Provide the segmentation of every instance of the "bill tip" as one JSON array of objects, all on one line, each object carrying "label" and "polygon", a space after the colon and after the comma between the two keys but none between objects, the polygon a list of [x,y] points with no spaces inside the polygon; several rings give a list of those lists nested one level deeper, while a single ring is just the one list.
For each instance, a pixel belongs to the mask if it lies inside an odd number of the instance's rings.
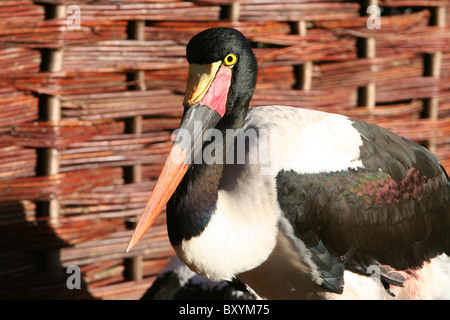
[{"label": "bill tip", "polygon": [[127,253],[132,249],[134,245],[133,243],[133,239],[131,239],[125,252]]}]

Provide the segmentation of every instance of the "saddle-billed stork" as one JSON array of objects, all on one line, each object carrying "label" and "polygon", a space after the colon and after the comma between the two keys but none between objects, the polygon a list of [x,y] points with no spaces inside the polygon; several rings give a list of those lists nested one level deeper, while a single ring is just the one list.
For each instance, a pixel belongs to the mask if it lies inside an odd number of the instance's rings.
[{"label": "saddle-billed stork", "polygon": [[184,114],[170,154],[132,237],[127,251],[132,248],[166,205],[169,238],[179,258],[193,271],[214,281],[225,280],[242,288],[249,287],[262,298],[273,299],[395,297],[400,298],[438,298],[450,292],[450,183],[450,179],[434,155],[421,146],[398,135],[375,125],[340,115],[284,106],[269,106],[249,108],[257,77],[257,62],[247,39],[237,30],[230,28],[212,28],[199,33],[189,41],[186,52],[189,68]]}]

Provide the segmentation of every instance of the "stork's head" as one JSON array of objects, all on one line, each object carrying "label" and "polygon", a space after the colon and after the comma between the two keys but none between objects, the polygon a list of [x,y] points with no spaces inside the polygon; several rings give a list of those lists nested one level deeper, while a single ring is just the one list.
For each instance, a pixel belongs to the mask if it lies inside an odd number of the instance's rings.
[{"label": "stork's head", "polygon": [[187,46],[186,54],[189,65],[189,75],[184,105],[192,107],[199,103],[206,105],[211,109],[217,111],[221,116],[225,114],[230,115],[242,111],[236,109],[244,105],[248,107],[256,83],[257,67],[256,59],[248,41],[239,31],[231,28],[212,28],[199,33],[191,39]]},{"label": "stork's head", "polygon": [[191,164],[196,152],[200,151],[204,140],[203,136],[206,130],[218,127],[222,129],[242,126],[256,84],[257,70],[256,58],[247,39],[236,29],[219,27],[205,30],[193,37],[187,45],[186,54],[189,65],[186,94],[183,103],[185,107],[183,117],[171,151],[133,235],[127,250],[131,249],[139,240],[164,208]]}]

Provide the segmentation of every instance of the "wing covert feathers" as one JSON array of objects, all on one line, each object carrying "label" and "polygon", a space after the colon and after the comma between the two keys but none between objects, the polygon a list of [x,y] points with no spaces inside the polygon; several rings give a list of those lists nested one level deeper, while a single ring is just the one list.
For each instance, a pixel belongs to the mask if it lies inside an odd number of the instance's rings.
[{"label": "wing covert feathers", "polygon": [[385,264],[397,269],[420,268],[423,263],[443,252],[450,253],[450,182],[447,175],[435,157],[423,147],[377,126],[354,119],[354,127],[361,135],[363,143],[360,149],[360,157],[365,169],[345,169],[341,171],[312,174],[303,174],[292,170],[279,172],[276,178],[279,204],[286,217],[294,227],[295,234],[302,239],[309,248],[314,248],[322,242],[328,251],[335,257],[344,257],[349,264],[357,264],[365,268],[373,264]]}]

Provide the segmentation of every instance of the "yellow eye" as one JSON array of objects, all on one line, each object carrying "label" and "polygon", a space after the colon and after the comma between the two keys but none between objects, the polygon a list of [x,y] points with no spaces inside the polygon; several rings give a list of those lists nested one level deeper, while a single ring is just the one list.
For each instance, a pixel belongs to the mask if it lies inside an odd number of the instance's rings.
[{"label": "yellow eye", "polygon": [[237,56],[235,54],[231,53],[227,55],[223,61],[225,65],[230,67],[234,65],[237,61]]}]

